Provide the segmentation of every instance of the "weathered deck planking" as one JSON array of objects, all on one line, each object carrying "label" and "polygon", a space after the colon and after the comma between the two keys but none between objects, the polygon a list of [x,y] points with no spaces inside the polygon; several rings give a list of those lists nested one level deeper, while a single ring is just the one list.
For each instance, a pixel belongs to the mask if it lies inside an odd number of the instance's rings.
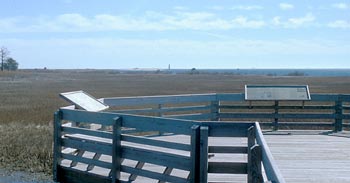
[{"label": "weathered deck planking", "polygon": [[[307,133],[307,131],[301,131],[297,132],[280,132],[273,134],[268,133],[264,135],[276,162],[287,183],[310,183],[315,182],[319,183],[340,182],[350,182],[350,135],[346,133],[341,133],[346,137],[333,136],[337,134],[326,135],[314,133]],[[226,137],[224,138],[209,138],[209,146],[247,146],[247,138],[236,138]],[[218,154],[210,153],[209,162],[247,162],[247,154]],[[212,174],[208,174],[208,182],[247,182],[247,175]],[[186,144],[190,143],[189,137],[184,135],[176,135],[172,136],[164,136],[152,137],[154,139]],[[188,156],[188,152],[163,148],[159,148],[151,147],[154,150]],[[142,168],[149,171],[162,172],[164,168],[156,165],[146,163]],[[179,170],[171,171],[171,175],[184,178],[188,176],[188,172]],[[145,183],[158,181],[140,176],[136,176],[135,182]],[[101,168],[95,168],[89,173],[94,173],[107,176],[109,172]],[[137,162],[129,160],[125,160],[122,164],[126,166],[135,167]],[[74,168],[83,170],[86,169],[86,165],[80,163]],[[121,179],[126,181],[130,175],[122,172]],[[100,160],[107,161],[111,161],[111,156],[102,156]],[[150,146],[144,145],[138,145],[138,148],[151,148]],[[83,157],[91,157],[94,153],[85,153]],[[69,167],[70,161],[66,161],[62,164]],[[124,143],[122,144],[132,146],[132,143]]]},{"label": "weathered deck planking", "polygon": [[314,182],[321,183],[339,182],[346,183],[350,183],[350,139],[350,135],[343,137],[319,134],[307,135],[299,132],[299,134],[283,135],[264,135],[269,147],[286,182],[291,183],[295,182],[296,183],[310,183]]}]

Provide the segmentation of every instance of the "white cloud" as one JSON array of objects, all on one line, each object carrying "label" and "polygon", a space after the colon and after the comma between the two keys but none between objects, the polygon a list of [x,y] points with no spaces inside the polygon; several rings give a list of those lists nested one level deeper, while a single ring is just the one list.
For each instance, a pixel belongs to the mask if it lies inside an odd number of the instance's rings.
[{"label": "white cloud", "polygon": [[279,5],[280,9],[285,10],[289,10],[294,8],[294,5],[293,4],[285,3],[280,3]]},{"label": "white cloud", "polygon": [[210,19],[215,18],[215,14],[206,12],[184,12],[182,13],[177,13],[177,14],[179,17],[179,19],[183,18],[184,19],[201,20],[206,20]]},{"label": "white cloud", "polygon": [[227,21],[222,19],[216,18],[215,14],[203,12],[197,12],[193,13],[185,12],[178,12],[176,16],[171,16],[164,18],[160,19],[160,23],[161,25],[174,30],[182,30],[186,29],[191,30],[213,30],[217,29],[220,30],[225,29],[223,30],[229,29],[231,28]]},{"label": "white cloud", "polygon": [[60,15],[56,18],[56,22],[59,24],[61,24],[69,26],[74,26],[79,28],[90,27],[92,26],[92,22],[87,18],[79,14],[62,14],[64,15]]},{"label": "white cloud", "polygon": [[248,20],[246,17],[240,16],[232,20],[232,21],[237,27],[248,28],[260,28],[264,26],[265,26],[265,22],[264,21],[256,20]]},{"label": "white cloud", "polygon": [[281,21],[281,17],[277,16],[275,17],[273,17],[272,22],[272,24],[276,26],[280,26],[282,24]]},{"label": "white cloud", "polygon": [[296,28],[308,25],[315,21],[316,18],[314,17],[312,13],[309,13],[302,17],[290,18],[285,21],[283,21],[281,17],[277,16],[272,18],[272,24],[276,26],[281,26],[285,28]]},{"label": "white cloud", "polygon": [[350,28],[350,22],[343,20],[336,20],[336,21],[328,23],[327,26],[333,28],[340,28],[345,29]]},{"label": "white cloud", "polygon": [[307,23],[313,22],[315,19],[315,17],[310,13],[309,13],[303,17],[296,18],[292,18],[288,19],[288,22],[291,23],[292,27],[296,26],[297,27],[301,26]]},{"label": "white cloud", "polygon": [[129,15],[122,15],[100,14],[90,17],[79,14],[64,14],[49,18],[34,18],[34,19],[19,17],[11,19],[0,19],[0,32],[87,32],[110,31],[155,31],[178,30],[225,30],[243,28],[260,28],[266,25],[263,20],[255,20],[242,16],[238,16],[234,18],[222,18],[215,14],[207,12],[194,12],[178,11],[174,13],[165,14],[151,11],[147,11],[141,16],[134,17]]},{"label": "white cloud", "polygon": [[331,7],[343,10],[349,9],[350,7],[348,4],[342,3],[336,3],[331,5],[333,6]]},{"label": "white cloud", "polygon": [[264,26],[266,22],[259,20],[249,20],[248,18],[241,16],[231,19],[222,19],[215,16],[216,15],[211,13],[207,13],[203,12],[205,13],[178,13],[178,14],[177,18],[171,17],[169,17],[162,22],[176,29],[181,29],[204,30],[226,30],[238,28],[260,28]]},{"label": "white cloud", "polygon": [[246,11],[255,10],[260,10],[265,9],[261,6],[255,5],[247,6],[239,5],[241,6],[235,6],[230,8],[233,10],[248,10]]}]

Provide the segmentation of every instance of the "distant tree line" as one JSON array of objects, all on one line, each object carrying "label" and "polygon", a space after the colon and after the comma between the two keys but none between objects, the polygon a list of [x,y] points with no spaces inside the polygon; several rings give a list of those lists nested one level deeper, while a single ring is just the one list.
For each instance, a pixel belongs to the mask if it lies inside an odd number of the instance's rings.
[{"label": "distant tree line", "polygon": [[0,50],[0,55],[1,67],[1,71],[7,70],[9,71],[13,71],[18,69],[18,65],[19,65],[17,61],[11,57],[9,57],[10,53],[10,51],[5,47],[1,47]]},{"label": "distant tree line", "polygon": [[299,71],[294,71],[289,73],[288,72],[287,76],[305,76],[307,75],[303,72]]}]

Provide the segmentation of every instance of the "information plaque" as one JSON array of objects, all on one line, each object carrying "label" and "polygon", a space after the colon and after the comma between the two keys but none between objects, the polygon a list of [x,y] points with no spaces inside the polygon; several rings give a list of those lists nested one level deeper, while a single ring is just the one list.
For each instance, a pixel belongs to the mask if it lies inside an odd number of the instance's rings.
[{"label": "information plaque", "polygon": [[88,94],[83,91],[75,91],[71,92],[61,93],[60,96],[69,102],[75,105],[79,108],[89,111],[95,112],[102,111],[109,108],[110,107],[106,105],[101,102],[95,98]]},{"label": "information plaque", "polygon": [[245,88],[245,100],[251,100],[249,101],[257,100],[261,100],[280,101],[284,100],[289,101],[302,101],[311,100],[308,86],[306,85],[296,85],[292,86],[284,85],[280,86],[264,85],[246,85]]}]

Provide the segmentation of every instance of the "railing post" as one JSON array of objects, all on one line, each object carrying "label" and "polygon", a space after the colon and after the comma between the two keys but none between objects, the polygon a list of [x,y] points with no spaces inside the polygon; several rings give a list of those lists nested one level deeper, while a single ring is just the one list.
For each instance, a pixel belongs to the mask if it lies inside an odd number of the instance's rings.
[{"label": "railing post", "polygon": [[248,136],[247,134],[248,142],[248,149],[255,145],[256,141],[255,143],[256,135],[255,131],[255,126],[250,126],[252,127],[248,128]]},{"label": "railing post", "polygon": [[112,178],[112,183],[116,183],[119,182],[120,178],[121,159],[121,127],[122,119],[119,117],[113,119],[114,123],[113,128],[112,150],[112,168],[111,172]]},{"label": "railing post", "polygon": [[199,175],[200,171],[200,129],[199,125],[193,125],[191,129],[191,150],[190,155],[192,162],[192,164],[189,180],[191,183],[195,183],[199,182],[200,174]]},{"label": "railing post", "polygon": [[159,117],[163,116],[162,115],[161,108],[162,110],[162,104],[158,104],[157,108],[156,109],[158,110],[157,115]]},{"label": "railing post", "polygon": [[248,128],[248,162],[247,171],[248,183],[259,183],[263,182],[262,176],[261,165],[262,157],[261,148],[260,146],[256,144],[256,127],[254,126],[250,126],[252,127]]},{"label": "railing post", "polygon": [[279,111],[279,101],[275,101],[274,107],[274,111],[275,117],[274,119],[273,130],[276,131],[278,130],[278,120],[279,120],[277,116]]},{"label": "railing post", "polygon": [[256,144],[248,150],[249,154],[248,152],[248,183],[262,183],[263,181],[261,165],[262,157],[262,151],[260,146]]},{"label": "railing post", "polygon": [[211,112],[212,118],[211,116],[211,121],[219,121],[219,101],[212,101],[211,104]]},{"label": "railing post", "polygon": [[200,172],[199,170],[200,177],[199,182],[202,183],[207,183],[208,165],[208,140],[209,130],[207,126],[201,126],[200,129]]},{"label": "railing post", "polygon": [[60,163],[61,153],[62,148],[61,143],[61,133],[62,117],[62,113],[61,111],[57,111],[54,115],[54,132],[53,136],[54,140],[53,155],[53,180],[56,182],[58,182],[60,178],[59,179],[58,171],[58,167]]},{"label": "railing post", "polygon": [[[159,105],[155,108],[158,110],[157,115],[158,117],[162,117],[163,115],[162,110],[161,112],[162,108],[162,104],[157,104]],[[159,136],[163,135],[163,132],[159,131],[158,130],[158,134]]]},{"label": "railing post", "polygon": [[255,130],[255,126],[250,126],[252,127],[248,128],[247,135],[247,141],[248,139],[247,143],[248,145],[247,149],[248,147],[247,154],[248,152],[247,158],[248,156],[247,174],[248,181],[249,183],[252,182],[253,178],[252,173],[251,167],[252,168],[251,152],[251,148],[255,145],[256,141],[255,143],[256,135]]},{"label": "railing post", "polygon": [[337,101],[335,101],[335,122],[334,131],[337,132],[342,131],[343,129],[343,121],[342,117],[343,113],[342,102],[339,98],[339,96]]}]

